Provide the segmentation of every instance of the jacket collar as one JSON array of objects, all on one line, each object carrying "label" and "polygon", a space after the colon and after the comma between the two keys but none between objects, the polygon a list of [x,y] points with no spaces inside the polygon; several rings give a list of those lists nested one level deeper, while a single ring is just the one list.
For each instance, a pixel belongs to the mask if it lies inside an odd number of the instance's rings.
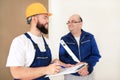
[{"label": "jacket collar", "polygon": [[[82,32],[80,36],[80,40],[81,40],[87,35],[87,31],[86,33],[82,28],[81,30]],[[73,39],[74,39],[74,37],[70,31],[67,35],[67,37],[69,37]]]}]

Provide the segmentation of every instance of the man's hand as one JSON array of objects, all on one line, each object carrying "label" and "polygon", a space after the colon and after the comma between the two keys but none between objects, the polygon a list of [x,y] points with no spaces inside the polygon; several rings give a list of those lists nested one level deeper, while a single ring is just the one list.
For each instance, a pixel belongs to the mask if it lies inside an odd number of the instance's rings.
[{"label": "man's hand", "polygon": [[46,74],[54,74],[58,73],[61,69],[61,67],[59,63],[54,63],[50,64],[50,65],[46,67]]},{"label": "man's hand", "polygon": [[66,67],[66,68],[74,66],[75,65],[69,64],[67,64],[62,62],[58,59],[55,59],[51,62],[54,63],[58,63],[62,66]]},{"label": "man's hand", "polygon": [[[89,74],[88,69],[88,65],[85,66],[81,69],[77,72],[82,76],[87,76]],[[77,63],[80,64],[85,63],[83,62],[79,62],[81,63]],[[76,65],[77,65],[77,64],[76,63]]]}]

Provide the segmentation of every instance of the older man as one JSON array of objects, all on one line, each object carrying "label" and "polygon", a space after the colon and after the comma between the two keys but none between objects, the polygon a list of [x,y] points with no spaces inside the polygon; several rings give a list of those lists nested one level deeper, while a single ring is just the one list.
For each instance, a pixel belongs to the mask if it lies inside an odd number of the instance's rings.
[{"label": "older man", "polygon": [[66,43],[69,49],[73,52],[76,57],[80,62],[76,62],[68,52],[61,44],[60,46],[59,53],[59,57],[61,61],[67,64],[75,65],[83,63],[87,63],[88,65],[84,67],[85,68],[79,70],[78,72],[73,74],[65,75],[65,80],[92,80],[90,76],[90,75],[92,72],[94,67],[99,60],[100,56],[99,52],[94,36],[90,33],[87,32],[82,29],[83,21],[81,17],[77,14],[73,14],[75,15],[72,15],[69,19],[67,23],[69,31],[71,31],[66,35],[61,38],[61,40],[62,40]]}]

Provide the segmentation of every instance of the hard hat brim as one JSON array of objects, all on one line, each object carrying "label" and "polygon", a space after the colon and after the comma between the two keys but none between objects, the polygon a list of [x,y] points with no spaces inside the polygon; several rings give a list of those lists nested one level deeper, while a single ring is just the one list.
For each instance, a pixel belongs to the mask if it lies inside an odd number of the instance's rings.
[{"label": "hard hat brim", "polygon": [[52,16],[52,13],[47,13],[48,16]]}]

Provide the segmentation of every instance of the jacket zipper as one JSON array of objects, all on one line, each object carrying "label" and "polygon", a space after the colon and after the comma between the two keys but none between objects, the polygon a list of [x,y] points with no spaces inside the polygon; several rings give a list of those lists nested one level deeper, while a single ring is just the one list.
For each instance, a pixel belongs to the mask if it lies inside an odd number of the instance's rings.
[{"label": "jacket zipper", "polygon": [[78,49],[79,55],[79,59],[81,63],[81,59],[80,50],[80,43],[79,41]]},{"label": "jacket zipper", "polygon": [[81,63],[81,57],[80,52],[81,42],[84,38],[84,35],[79,42],[78,49],[79,55],[79,59]]},{"label": "jacket zipper", "polygon": [[[79,42],[78,49],[79,57],[78,57],[81,63],[81,59],[80,50],[81,41],[84,39],[84,35]],[[70,38],[74,40],[73,41],[77,42],[72,38]]]}]

